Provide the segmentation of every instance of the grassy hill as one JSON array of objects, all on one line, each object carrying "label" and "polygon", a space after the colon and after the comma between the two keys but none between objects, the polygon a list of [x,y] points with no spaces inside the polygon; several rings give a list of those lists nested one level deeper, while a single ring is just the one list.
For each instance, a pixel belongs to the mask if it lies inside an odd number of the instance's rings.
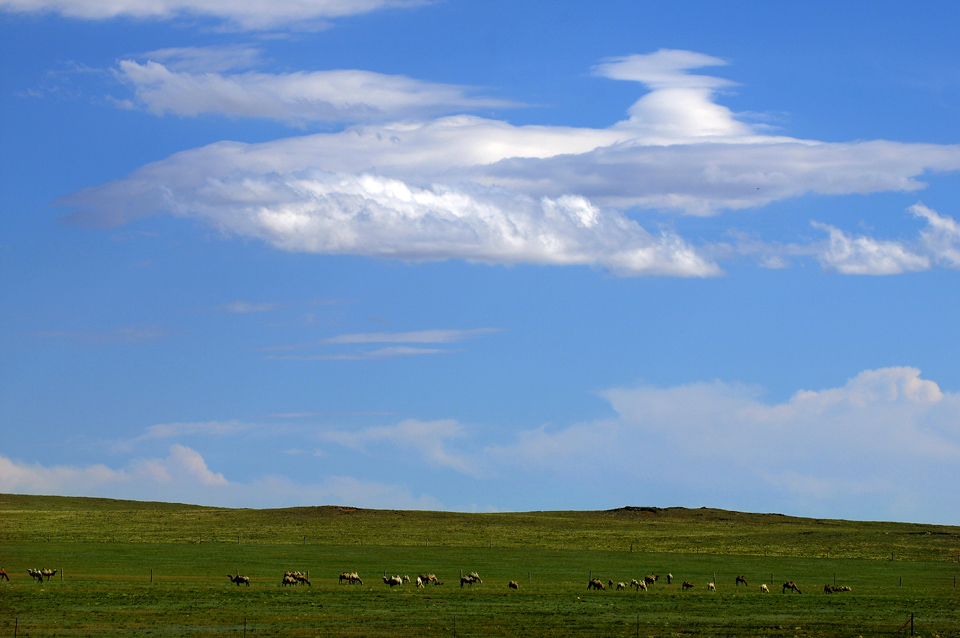
[{"label": "grassy hill", "polygon": [[[960,595],[955,583],[960,570],[960,527],[900,523],[823,520],[707,509],[628,507],[608,511],[477,514],[320,507],[256,510],[82,498],[0,495],[0,563],[13,579],[0,584],[0,635],[38,636],[145,635],[237,636],[241,635],[328,636],[668,636],[686,635],[841,636],[891,635],[914,615],[916,636],[960,636]],[[586,591],[588,577],[624,582],[656,573],[662,577],[649,591]],[[435,572],[446,585],[419,590],[411,585],[390,589],[379,576]],[[312,587],[283,587],[280,578],[285,570],[309,571]],[[62,569],[50,582],[34,583],[25,570],[46,567]],[[364,585],[339,585],[338,573],[357,570],[364,579]],[[477,570],[484,583],[460,589],[459,574]],[[225,577],[238,571],[251,577],[251,587],[236,587]],[[786,579],[798,582],[804,594],[782,594],[779,587]],[[823,594],[823,584],[849,584],[852,593]],[[745,575],[750,587],[734,586],[737,575]],[[685,579],[696,586],[685,593],[678,585]],[[510,579],[521,584],[518,592],[505,587]],[[769,584],[771,594],[761,594],[759,583]],[[706,583],[716,581],[717,592],[707,592]]]},{"label": "grassy hill", "polygon": [[755,514],[704,508],[626,507],[614,510],[507,513],[466,513],[364,509],[330,506],[255,510],[104,499],[0,494],[0,543],[30,541],[152,543],[216,542],[221,543],[347,545],[485,547],[690,553],[732,555],[815,557],[956,561],[960,556],[960,528],[951,526],[800,518],[774,514]]}]

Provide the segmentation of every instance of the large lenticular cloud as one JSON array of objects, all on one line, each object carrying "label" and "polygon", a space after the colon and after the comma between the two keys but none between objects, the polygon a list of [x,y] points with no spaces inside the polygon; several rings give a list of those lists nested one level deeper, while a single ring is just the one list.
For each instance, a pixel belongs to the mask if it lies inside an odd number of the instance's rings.
[{"label": "large lenticular cloud", "polygon": [[716,91],[731,81],[689,74],[688,69],[723,64],[722,60],[686,51],[661,50],[652,54],[608,60],[594,70],[598,76],[642,82],[652,89],[631,107],[628,118],[605,129],[511,125],[502,121],[463,115],[416,121],[351,126],[342,132],[294,137],[261,144],[220,143],[181,153],[142,168],[127,177],[64,197],[56,203],[76,208],[68,219],[96,226],[115,226],[145,215],[163,213],[200,219],[227,234],[259,238],[282,250],[331,254],[351,254],[412,260],[459,259],[499,264],[589,265],[628,275],[710,276],[722,272],[701,250],[668,230],[651,233],[624,213],[638,207],[690,215],[711,215],[809,194],[837,195],[919,190],[926,172],[960,170],[960,146],[877,141],[829,143],[761,135],[714,101]]}]

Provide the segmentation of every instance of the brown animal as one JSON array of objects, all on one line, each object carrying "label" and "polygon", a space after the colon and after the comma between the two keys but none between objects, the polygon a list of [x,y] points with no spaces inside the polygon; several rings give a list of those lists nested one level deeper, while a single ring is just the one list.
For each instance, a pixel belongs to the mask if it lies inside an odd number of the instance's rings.
[{"label": "brown animal", "polygon": [[460,580],[460,585],[462,589],[465,583],[466,584],[472,585],[476,583],[483,583],[479,576],[476,572],[472,572],[466,576],[462,576]]},{"label": "brown animal", "polygon": [[383,579],[383,583],[387,584],[392,588],[395,586],[402,586],[403,579],[399,576],[385,577],[384,575]]},{"label": "brown animal", "polygon": [[683,581],[683,582],[681,586],[684,591],[690,588],[694,588],[694,585],[688,581]]},{"label": "brown animal", "polygon": [[631,582],[631,586],[636,588],[637,591],[641,590],[647,591],[647,586],[645,582],[639,581],[634,578]]},{"label": "brown animal", "polygon": [[297,579],[291,575],[285,574],[282,580],[282,585],[285,586],[290,585],[295,587],[298,583]]},{"label": "brown animal", "polygon": [[419,577],[424,584],[428,583],[432,583],[435,585],[443,585],[438,579],[436,575],[432,574],[420,574]]},{"label": "brown animal", "polygon": [[667,579],[668,585],[672,584],[672,580],[673,576],[672,573],[668,573],[667,575]]},{"label": "brown animal", "polygon": [[346,580],[350,584],[358,583],[362,585],[363,583],[359,576],[357,572],[343,572],[339,577],[339,584],[341,584]]},{"label": "brown animal", "polygon": [[227,577],[239,587],[241,583],[242,583],[249,587],[250,585],[250,580],[248,576],[242,575],[237,574],[236,576],[230,575],[228,573]]},{"label": "brown animal", "polygon": [[736,586],[739,586],[741,583],[748,587],[747,581],[746,581],[744,576],[740,575],[739,574],[736,578]]},{"label": "brown animal", "polygon": [[515,581],[510,581],[508,584],[508,588],[516,590],[519,590],[519,586],[517,582]]},{"label": "brown animal", "polygon": [[647,575],[649,576],[645,576],[644,580],[647,585],[651,585],[655,584],[659,577],[658,575]]},{"label": "brown animal", "polygon": [[294,577],[300,584],[305,583],[309,586],[312,586],[311,582],[307,579],[306,575],[296,572],[294,575]]},{"label": "brown animal", "polygon": [[41,576],[45,579],[49,581],[51,577],[55,575],[60,570],[54,569],[45,568],[40,570]]},{"label": "brown animal", "polygon": [[848,586],[832,586],[828,584],[824,586],[824,593],[846,592],[853,590]]},{"label": "brown animal", "polygon": [[4,568],[0,568],[0,580],[5,580],[10,581],[9,577]]},{"label": "brown animal", "polygon": [[588,582],[588,589],[605,590],[603,583],[598,579],[593,579]]},{"label": "brown animal", "polygon": [[795,582],[791,581],[787,581],[783,583],[782,589],[782,593],[789,589],[799,594],[802,593],[795,583]]},{"label": "brown animal", "polygon": [[616,586],[616,591],[625,590],[627,587],[626,583],[622,582],[618,582]]},{"label": "brown animal", "polygon": [[30,576],[38,581],[38,583],[43,583],[43,575],[40,569],[27,569],[28,573]]}]

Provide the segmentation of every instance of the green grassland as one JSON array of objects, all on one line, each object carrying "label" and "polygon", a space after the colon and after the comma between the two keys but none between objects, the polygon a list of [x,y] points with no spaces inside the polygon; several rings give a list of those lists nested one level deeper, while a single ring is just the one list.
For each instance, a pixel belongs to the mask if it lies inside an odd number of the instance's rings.
[{"label": "green grassland", "polygon": [[[960,527],[826,520],[703,509],[625,508],[611,511],[478,514],[375,510],[329,507],[252,510],[94,499],[0,495],[0,565],[11,575],[11,582],[0,582],[0,636],[395,636],[891,636],[914,616],[914,636],[960,636],[960,591],[954,583],[960,572]],[[588,577],[627,582],[649,574],[662,576],[648,591],[586,591]],[[436,573],[443,586],[388,588],[380,575]],[[311,586],[283,587],[280,580],[285,570],[309,571]],[[41,585],[27,575],[27,568],[59,568],[63,570]],[[460,589],[460,572],[478,571],[484,582]],[[364,579],[364,585],[338,584],[338,574],[356,570]],[[233,585],[226,576],[238,572],[251,578],[251,587]],[[803,594],[781,593],[784,580],[795,580]],[[824,594],[823,585],[850,585],[852,592]],[[743,574],[750,586],[735,587],[735,576]],[[709,592],[705,586],[716,578],[717,592]],[[507,588],[510,579],[519,582],[519,592]],[[770,585],[770,594],[759,592],[761,582]],[[684,579],[696,587],[681,591]],[[898,635],[910,635],[909,623]]]}]

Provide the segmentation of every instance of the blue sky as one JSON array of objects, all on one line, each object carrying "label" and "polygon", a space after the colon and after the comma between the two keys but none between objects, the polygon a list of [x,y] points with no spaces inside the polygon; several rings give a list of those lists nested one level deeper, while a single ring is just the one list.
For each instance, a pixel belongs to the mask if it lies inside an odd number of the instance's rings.
[{"label": "blue sky", "polygon": [[101,496],[254,507],[319,504],[482,511],[613,508],[625,505],[702,506],[825,517],[960,523],[960,385],[957,288],[960,263],[960,63],[953,26],[960,17],[952,3],[686,3],[330,0],[275,2],[0,0],[0,492]]}]

